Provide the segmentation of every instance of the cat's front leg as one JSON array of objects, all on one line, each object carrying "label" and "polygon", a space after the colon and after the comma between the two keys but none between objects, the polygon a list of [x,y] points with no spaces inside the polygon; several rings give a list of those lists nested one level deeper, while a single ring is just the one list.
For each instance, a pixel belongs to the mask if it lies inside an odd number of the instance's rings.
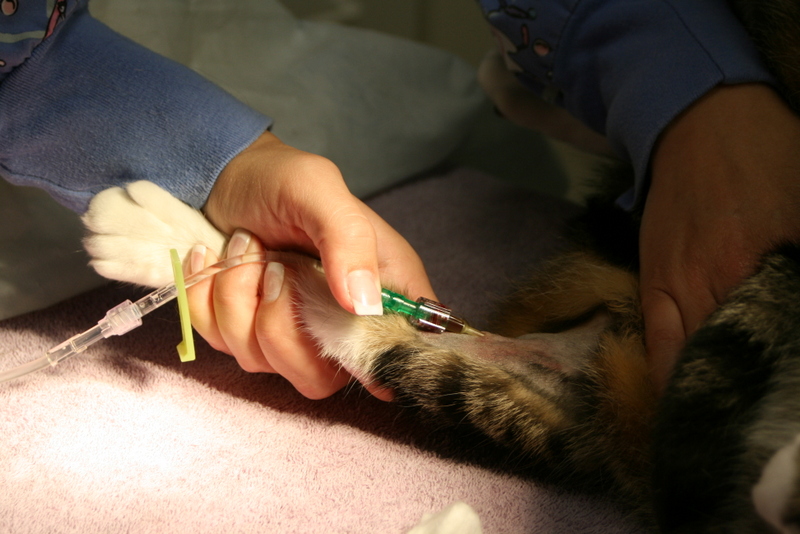
[{"label": "cat's front leg", "polygon": [[351,374],[363,381],[369,381],[375,377],[376,365],[379,356],[399,345],[417,344],[421,342],[417,331],[401,315],[387,314],[380,316],[358,316],[347,312],[340,306],[331,293],[321,269],[315,263],[309,263],[295,266],[295,288],[297,296],[297,310],[303,324],[311,336],[317,343],[322,355],[335,361]]},{"label": "cat's front leg", "polygon": [[487,436],[496,443],[517,449],[530,458],[558,463],[562,434],[575,424],[575,403],[571,398],[572,378],[578,378],[582,371],[574,366],[575,356],[567,353],[575,349],[583,353],[583,360],[592,354],[598,332],[603,330],[605,322],[601,321],[573,334],[542,334],[516,339],[488,334],[482,337],[447,333],[437,334],[417,331],[402,315],[355,316],[342,309],[332,297],[323,276],[307,267],[297,276],[298,312],[309,333],[317,342],[323,354],[333,359],[363,382],[374,381],[393,390],[401,404],[417,408],[441,425],[464,427]]}]

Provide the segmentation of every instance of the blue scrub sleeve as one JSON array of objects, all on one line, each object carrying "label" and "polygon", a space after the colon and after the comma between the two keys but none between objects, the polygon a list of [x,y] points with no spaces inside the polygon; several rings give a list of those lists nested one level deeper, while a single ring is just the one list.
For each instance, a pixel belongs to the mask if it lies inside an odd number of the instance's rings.
[{"label": "blue scrub sleeve", "polygon": [[660,134],[672,120],[716,85],[752,82],[775,84],[744,28],[723,0],[479,0],[487,19],[497,32],[508,60],[522,82],[547,100],[561,105],[591,128],[607,137],[619,155],[633,164],[636,177],[636,188],[620,199],[620,205],[631,208],[646,190],[651,154]]},{"label": "blue scrub sleeve", "polygon": [[230,160],[269,128],[271,121],[189,69],[145,49],[92,18],[83,2],[58,28],[56,32],[34,48],[29,58],[6,75],[0,86],[0,172],[9,182],[45,189],[59,202],[77,212],[85,211],[93,195],[106,188],[141,179],[151,180],[198,209],[204,204],[219,173]]}]

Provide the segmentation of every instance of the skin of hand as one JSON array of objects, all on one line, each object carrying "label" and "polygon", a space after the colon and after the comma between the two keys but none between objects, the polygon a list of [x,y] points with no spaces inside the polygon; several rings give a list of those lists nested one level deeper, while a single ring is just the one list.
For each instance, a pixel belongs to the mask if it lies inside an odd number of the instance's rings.
[{"label": "skin of hand", "polygon": [[761,255],[783,241],[800,237],[800,120],[771,87],[761,84],[718,86],[693,104],[670,124],[657,142],[651,162],[652,177],[646,200],[640,232],[641,294],[647,350],[653,382],[657,390],[662,392],[686,339],[726,297],[730,290],[755,270]]},{"label": "skin of hand", "polygon": [[[204,209],[209,220],[223,232],[234,235],[228,246],[236,248],[238,253],[263,249],[303,252],[321,258],[332,294],[345,310],[362,314],[381,313],[380,282],[404,289],[408,294],[435,297],[421,261],[408,242],[368,207],[349,192],[337,167],[330,160],[288,146],[267,131],[227,165],[216,181]],[[189,290],[190,311],[195,329],[216,349],[234,356],[242,368],[251,372],[276,372],[288,379],[301,394],[314,399],[327,397],[346,385],[352,378],[337,366],[319,356],[315,345],[296,322],[290,284],[284,282],[291,272],[278,264],[239,266]],[[191,254],[191,272],[215,262],[213,255],[197,248]],[[392,394],[375,385],[366,384],[368,390],[381,399],[390,399]],[[235,229],[247,229],[255,236],[249,239],[249,234]]]}]

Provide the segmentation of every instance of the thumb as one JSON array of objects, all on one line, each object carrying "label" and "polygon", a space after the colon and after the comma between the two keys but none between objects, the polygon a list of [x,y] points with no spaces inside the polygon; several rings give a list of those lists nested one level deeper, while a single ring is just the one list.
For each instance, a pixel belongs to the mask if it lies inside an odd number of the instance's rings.
[{"label": "thumb", "polygon": [[381,285],[379,275],[376,232],[366,214],[362,210],[352,196],[349,201],[341,202],[336,210],[327,217],[324,224],[317,226],[318,230],[315,235],[310,236],[319,252],[329,285],[333,295],[343,308],[358,315],[381,315],[383,311],[381,297]]},{"label": "thumb", "polygon": [[686,341],[686,336],[681,313],[677,303],[669,294],[659,289],[642,295],[642,308],[645,325],[645,342],[651,380],[656,389],[658,395],[663,394],[675,364]]}]

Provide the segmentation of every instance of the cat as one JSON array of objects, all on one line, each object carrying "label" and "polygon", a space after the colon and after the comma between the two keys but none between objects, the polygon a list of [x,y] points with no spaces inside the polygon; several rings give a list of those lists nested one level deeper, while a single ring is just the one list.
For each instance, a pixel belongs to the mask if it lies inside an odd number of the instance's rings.
[{"label": "cat", "polygon": [[[400,315],[358,317],[343,310],[334,300],[315,260],[300,255],[282,256],[287,268],[293,270],[300,320],[325,356],[333,359],[354,376],[367,377],[394,389],[398,402],[437,419],[437,423],[473,433],[509,450],[523,467],[563,486],[586,489],[609,483],[634,499],[647,487],[637,474],[648,472],[645,451],[655,399],[646,377],[636,275],[611,265],[588,252],[577,252],[554,259],[537,282],[528,283],[504,308],[514,317],[481,337],[421,332]],[[200,214],[153,183],[142,181],[98,193],[83,218],[90,235],[83,241],[95,270],[107,278],[158,288],[173,281],[168,249],[177,248],[181,257],[187,258],[193,245],[201,242],[223,258],[227,239]],[[621,447],[631,450],[618,456]]]},{"label": "cat", "polygon": [[[759,506],[776,522],[800,503],[793,471],[800,448],[800,417],[792,416],[800,406],[800,362],[789,357],[800,341],[800,248],[787,246],[766,257],[760,271],[740,286],[689,342],[660,408],[648,381],[636,274],[582,248],[556,257],[507,299],[492,331],[483,337],[420,332],[401,316],[359,317],[345,312],[335,302],[314,260],[298,255],[288,266],[294,269],[300,319],[325,354],[356,376],[369,377],[395,390],[398,402],[416,409],[440,425],[485,438],[511,452],[518,468],[567,488],[586,491],[602,488],[612,493],[647,525],[653,524],[652,502],[663,502],[666,523],[695,511],[706,520],[713,510],[721,516],[693,531],[707,532],[706,525],[762,521],[750,502],[750,488],[755,485],[771,456],[779,467],[761,483]],[[105,277],[157,287],[172,281],[167,249],[178,244],[184,257],[195,243],[213,243],[216,254],[223,255],[226,239],[202,215],[150,182],[140,182],[104,191],[95,198],[83,220],[92,233],[84,242],[96,269]]]},{"label": "cat", "polygon": [[[648,380],[636,267],[637,215],[622,214],[603,196],[591,202],[579,225],[593,232],[575,232],[575,248],[548,262],[504,302],[492,328],[482,337],[419,332],[400,316],[356,317],[338,307],[313,260],[298,256],[292,262],[299,319],[325,355],[356,376],[367,377],[393,389],[398,401],[441,426],[507,450],[518,468],[563,487],[584,491],[599,489],[612,494],[648,528],[665,532],[800,532],[800,245],[786,244],[765,255],[757,272],[742,283],[688,341],[664,395],[658,400]],[[172,280],[167,250],[177,244],[183,258],[194,244],[202,243],[222,257],[226,240],[202,215],[149,182],[138,182],[97,194],[83,220],[90,233],[84,243],[97,271],[108,278],[157,287]],[[800,4],[792,0],[757,1],[731,2],[783,84],[782,90],[788,101],[797,105]],[[773,32],[762,21],[780,21],[781,31]],[[605,242],[603,234],[616,235],[614,243]]]}]

